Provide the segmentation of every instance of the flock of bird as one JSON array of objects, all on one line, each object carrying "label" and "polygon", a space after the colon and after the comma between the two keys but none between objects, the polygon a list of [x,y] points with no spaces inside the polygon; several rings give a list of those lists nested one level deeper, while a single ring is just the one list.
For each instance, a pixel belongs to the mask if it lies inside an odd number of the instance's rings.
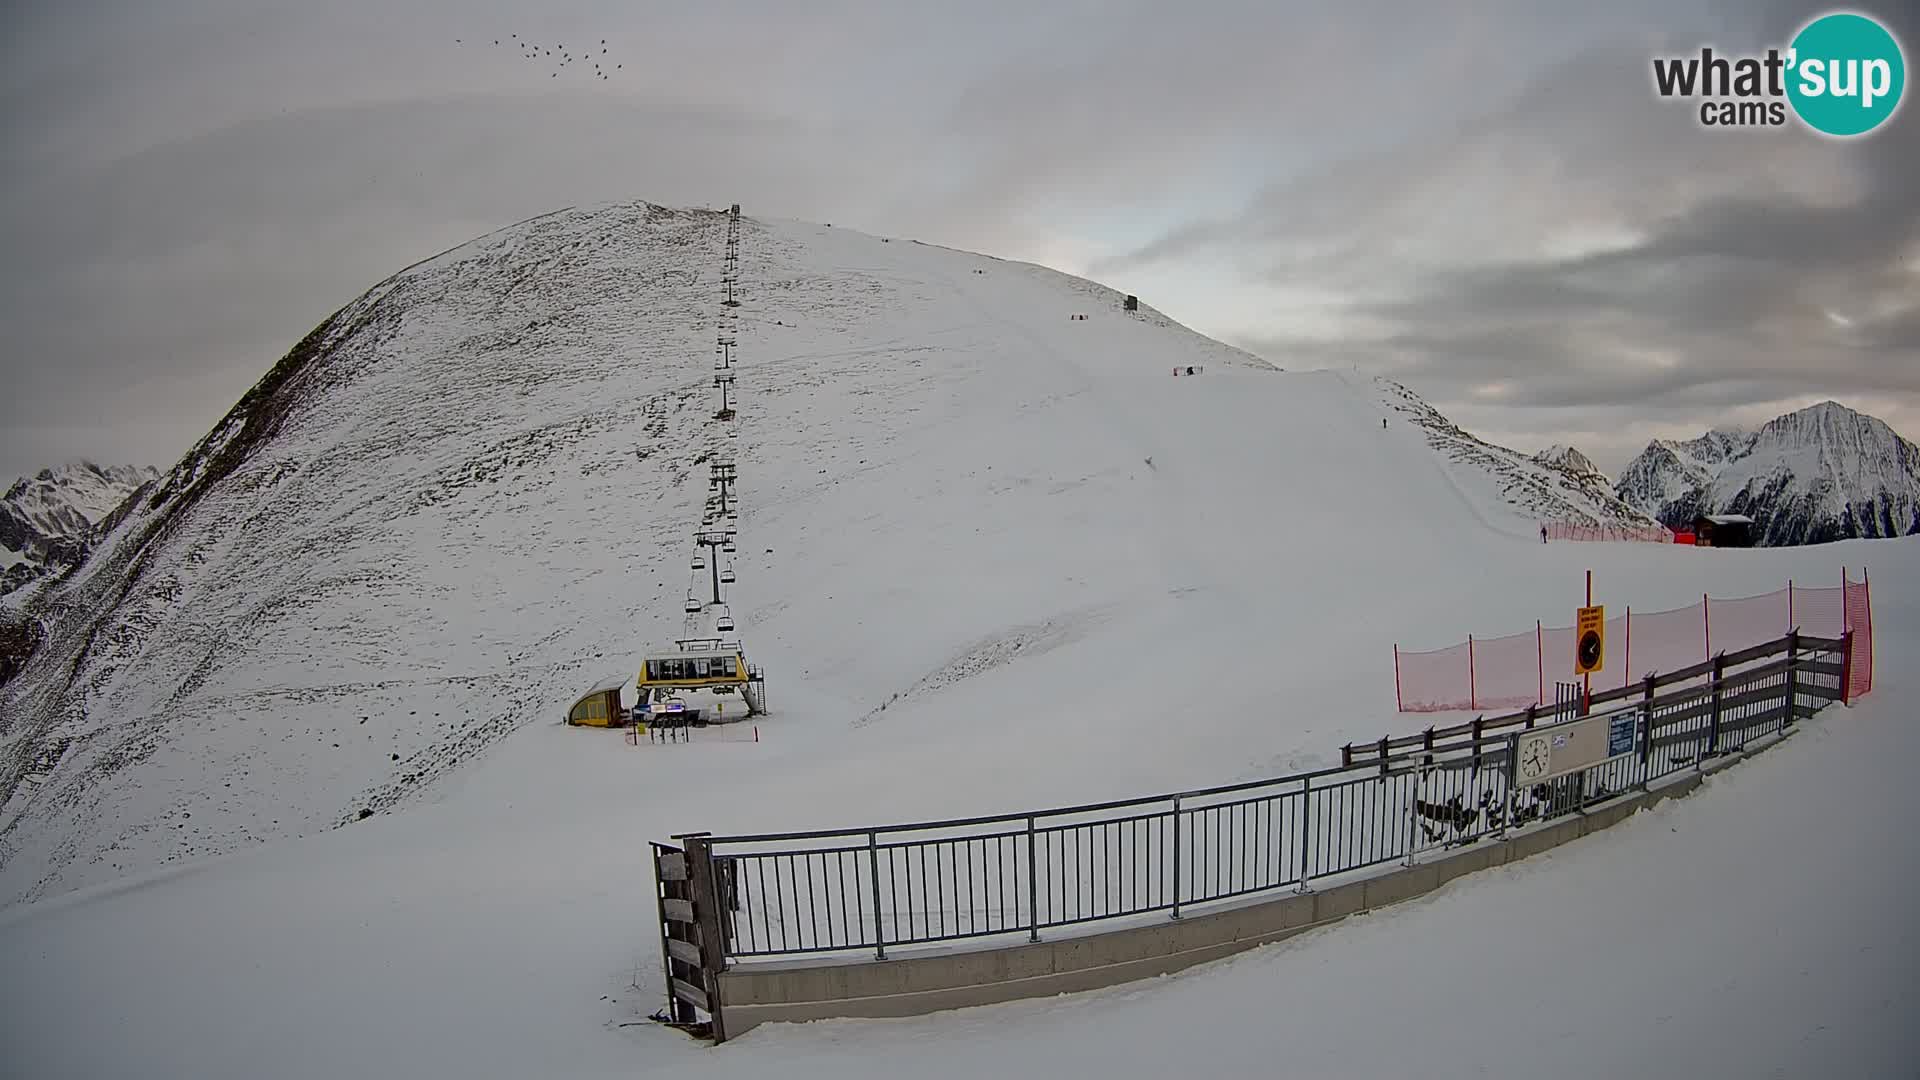
[{"label": "flock of bird", "polygon": [[[551,67],[549,73],[552,78],[560,77],[561,69],[578,65],[583,72],[587,63],[592,65],[591,78],[609,80],[613,71],[623,70],[625,64],[613,62],[608,55],[607,39],[600,39],[597,47],[593,45],[582,51],[571,50],[564,44],[541,45],[519,39],[517,34],[511,34],[505,39],[492,39],[492,47],[516,48],[523,59]],[[464,39],[455,39],[456,46],[464,47]]]}]

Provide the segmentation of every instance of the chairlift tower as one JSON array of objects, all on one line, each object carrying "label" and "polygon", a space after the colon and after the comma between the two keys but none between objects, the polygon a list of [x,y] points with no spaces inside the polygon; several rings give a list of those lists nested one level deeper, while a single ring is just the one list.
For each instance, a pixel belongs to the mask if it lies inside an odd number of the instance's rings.
[{"label": "chairlift tower", "polygon": [[712,464],[709,482],[710,489],[718,490],[717,511],[724,516],[729,512],[729,502],[730,488],[737,480],[736,466],[730,462]]},{"label": "chairlift tower", "polygon": [[723,603],[721,592],[720,557],[721,549],[734,547],[734,538],[736,530],[729,528],[704,529],[696,534],[695,543],[701,547],[714,549],[710,558],[706,560],[711,579],[711,605],[719,605]]},{"label": "chairlift tower", "polygon": [[729,372],[715,374],[713,384],[721,390],[721,402],[719,411],[715,414],[717,419],[730,420],[733,416],[733,410],[729,402],[729,392],[735,381],[735,375]]}]

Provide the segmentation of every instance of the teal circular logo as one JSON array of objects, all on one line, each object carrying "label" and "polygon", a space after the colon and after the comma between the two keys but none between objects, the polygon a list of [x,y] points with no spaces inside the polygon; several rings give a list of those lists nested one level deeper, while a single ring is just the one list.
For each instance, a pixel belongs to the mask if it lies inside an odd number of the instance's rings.
[{"label": "teal circular logo", "polygon": [[1801,120],[1823,134],[1841,137],[1856,136],[1874,130],[1894,114],[1901,100],[1905,79],[1904,56],[1893,35],[1872,18],[1845,12],[1825,15],[1807,24],[1790,43],[1787,97]]}]

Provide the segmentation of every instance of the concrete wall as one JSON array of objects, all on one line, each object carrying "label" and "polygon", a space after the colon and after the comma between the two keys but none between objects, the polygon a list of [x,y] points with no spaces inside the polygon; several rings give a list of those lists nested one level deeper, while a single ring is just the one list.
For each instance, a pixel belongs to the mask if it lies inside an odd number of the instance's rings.
[{"label": "concrete wall", "polygon": [[[1285,938],[1363,912],[1423,895],[1458,877],[1531,856],[1612,825],[1661,800],[1690,794],[1702,780],[1698,772],[1676,776],[1651,792],[1623,796],[1568,817],[1514,833],[1504,840],[1486,839],[1410,867],[1397,866],[1361,879],[1330,879],[1304,894],[1285,892],[1238,907],[1201,909],[1151,923],[1055,940],[875,960],[870,956],[736,965],[717,977],[725,1038],[736,1037],[760,1023],[842,1017],[893,1017],[1098,988],[1174,971]],[[1708,766],[1709,772],[1740,759],[1745,754],[1719,759]]]}]

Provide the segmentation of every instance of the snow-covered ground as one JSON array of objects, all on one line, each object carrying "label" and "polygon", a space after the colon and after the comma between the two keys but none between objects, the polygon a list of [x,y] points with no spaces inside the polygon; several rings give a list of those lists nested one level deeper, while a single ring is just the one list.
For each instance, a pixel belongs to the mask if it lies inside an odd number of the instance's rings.
[{"label": "snow-covered ground", "polygon": [[[19,819],[6,894],[40,897],[0,911],[0,1041],[21,1076],[613,1076],[674,1070],[716,1075],[1615,1075],[1655,1067],[1699,1075],[1888,1074],[1913,1038],[1886,1018],[1913,1012],[1913,934],[1900,917],[1917,873],[1902,827],[1920,807],[1904,776],[1916,738],[1900,707],[1920,634],[1920,542],[1857,542],[1816,549],[1712,552],[1653,545],[1545,545],[1480,467],[1439,454],[1395,409],[1398,392],[1345,372],[1276,372],[1075,279],[1026,266],[823,226],[747,224],[739,356],[741,552],[731,607],[771,694],[760,740],[628,746],[619,733],[557,724],[574,692],[677,628],[699,498],[714,294],[667,284],[659,260],[718,267],[718,222],[582,214],[434,259],[342,378],[168,536],[84,704],[124,708],[154,729],[130,761]],[[1077,998],[904,1021],[765,1027],[714,1051],[642,1020],[663,1001],[645,841],[682,831],[796,828],[1003,811],[1228,782],[1337,760],[1338,744],[1416,726],[1393,712],[1391,643],[1422,647],[1569,618],[1592,567],[1598,600],[1647,609],[1838,579],[1842,564],[1872,570],[1881,653],[1875,698],[1828,713],[1785,747],[1714,780],[1702,795],[1532,863],[1458,883],[1433,898],[1180,976]],[[508,347],[527,325],[529,291],[549,319],[545,338]],[[325,830],[376,793],[374,817]],[[1204,377],[1171,379],[1173,363],[1205,364]]]},{"label": "snow-covered ground", "polygon": [[[517,735],[433,802],[337,831],[0,913],[5,1042],[18,1075],[197,1077],[775,1075],[793,1076],[1164,1075],[1441,1076],[1908,1076],[1920,1045],[1910,1018],[1920,1011],[1920,934],[1910,908],[1920,869],[1909,826],[1920,810],[1911,772],[1920,749],[1895,663],[1874,696],[1853,709],[1832,708],[1780,748],[1715,776],[1701,793],[1529,862],[1461,880],[1432,897],[1173,977],[1081,996],[910,1019],[765,1026],[715,1051],[638,1019],[662,1001],[643,840],[708,822],[700,804],[727,798],[753,805],[753,820],[796,825],[817,819],[808,797],[904,763],[808,754],[777,734],[767,742],[628,748],[614,733],[533,728]],[[1920,608],[1908,591],[1879,597],[1883,655],[1912,657]],[[1154,749],[1115,741],[1078,761],[1084,773]],[[892,817],[895,784],[874,786],[867,813]],[[923,785],[954,783],[933,755],[915,773]]]}]

